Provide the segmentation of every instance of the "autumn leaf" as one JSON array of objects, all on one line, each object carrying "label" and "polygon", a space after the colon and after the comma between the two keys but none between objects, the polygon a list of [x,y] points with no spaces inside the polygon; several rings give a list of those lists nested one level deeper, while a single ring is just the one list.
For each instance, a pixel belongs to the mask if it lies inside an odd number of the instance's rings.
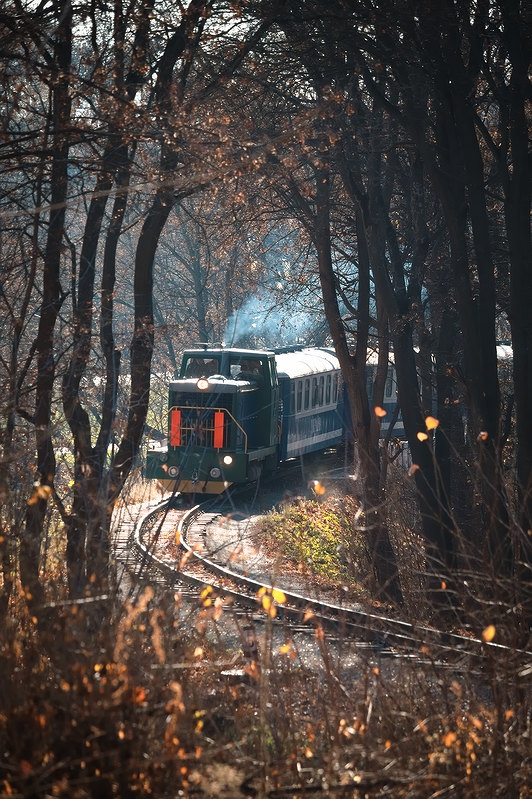
[{"label": "autumn leaf", "polygon": [[132,697],[134,704],[141,704],[141,705],[145,703],[147,697],[145,689],[140,686],[135,686],[133,689],[133,695]]},{"label": "autumn leaf", "polygon": [[[184,554],[181,559],[179,565],[179,569],[183,569],[188,561],[192,558],[193,554],[192,550],[187,550]],[[178,531],[176,534],[176,543],[180,544],[180,534]]]},{"label": "autumn leaf", "polygon": [[264,594],[262,597],[262,607],[271,618],[276,618],[277,613],[272,597],[268,594]]},{"label": "autumn leaf", "polygon": [[221,597],[217,597],[214,602],[213,618],[217,621],[221,618],[224,608],[224,601]]},{"label": "autumn leaf", "polygon": [[51,494],[51,488],[47,485],[43,485],[37,484],[34,486],[34,490],[27,504],[30,506],[36,504],[40,499],[47,500]]},{"label": "autumn leaf", "polygon": [[427,416],[425,420],[425,423],[427,430],[432,430],[438,427],[439,425],[439,420],[431,416]]},{"label": "autumn leaf", "polygon": [[213,592],[212,586],[208,585],[201,591],[200,597],[203,607],[207,608],[212,605],[212,599],[211,595]]},{"label": "autumn leaf", "polygon": [[449,732],[444,736],[443,741],[445,747],[449,748],[456,742],[457,738],[456,734],[453,732]]},{"label": "autumn leaf", "polygon": [[494,638],[496,633],[496,629],[494,625],[489,625],[482,631],[482,637],[485,642],[491,642]]},{"label": "autumn leaf", "polygon": [[282,645],[279,649],[279,653],[283,655],[287,655],[291,659],[295,659],[296,655],[293,644],[290,640],[288,643]]},{"label": "autumn leaf", "polygon": [[375,406],[374,411],[375,415],[379,418],[384,418],[387,414],[387,413],[383,408],[379,406]]},{"label": "autumn leaf", "polygon": [[425,441],[429,438],[428,437],[427,433],[421,431],[417,433],[417,439],[421,442]]},{"label": "autumn leaf", "polygon": [[259,680],[260,676],[260,671],[258,665],[252,660],[244,669],[245,673],[253,680]]}]

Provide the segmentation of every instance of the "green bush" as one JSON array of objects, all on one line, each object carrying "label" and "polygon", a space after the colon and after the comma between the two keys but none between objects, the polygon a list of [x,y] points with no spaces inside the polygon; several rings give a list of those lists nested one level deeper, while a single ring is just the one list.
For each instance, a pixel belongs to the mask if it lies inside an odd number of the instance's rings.
[{"label": "green bush", "polygon": [[261,525],[261,532],[264,536],[280,544],[283,555],[307,565],[312,573],[335,583],[355,585],[368,569],[368,555],[363,533],[357,529],[355,520],[358,507],[352,499],[344,497],[341,503],[333,498],[324,501],[310,500],[300,500],[279,510],[269,513],[264,519]]}]

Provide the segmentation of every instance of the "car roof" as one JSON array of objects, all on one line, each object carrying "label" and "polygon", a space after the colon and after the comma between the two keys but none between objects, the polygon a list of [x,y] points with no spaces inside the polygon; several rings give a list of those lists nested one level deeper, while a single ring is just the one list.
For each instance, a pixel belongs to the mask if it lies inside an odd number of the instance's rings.
[{"label": "car roof", "polygon": [[339,362],[333,350],[322,348],[304,348],[304,349],[288,352],[276,353],[275,359],[276,359],[277,370],[280,377],[294,378],[317,374],[334,370],[340,370]]}]

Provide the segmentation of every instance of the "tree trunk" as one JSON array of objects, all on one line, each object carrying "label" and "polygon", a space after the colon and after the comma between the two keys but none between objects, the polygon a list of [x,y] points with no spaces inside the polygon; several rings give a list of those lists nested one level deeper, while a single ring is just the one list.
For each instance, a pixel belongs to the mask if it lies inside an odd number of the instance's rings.
[{"label": "tree trunk", "polygon": [[[449,593],[442,593],[442,585],[451,583],[451,567],[453,560],[453,525],[446,495],[442,488],[430,437],[420,441],[418,434],[425,434],[425,418],[421,407],[413,335],[413,321],[420,314],[414,307],[420,307],[419,287],[411,284],[407,290],[402,261],[387,222],[387,215],[381,189],[382,183],[379,164],[375,163],[368,169],[368,204],[366,210],[365,223],[376,290],[387,311],[393,347],[400,405],[406,434],[413,462],[428,568],[428,593],[433,604],[440,607],[448,604]],[[386,244],[395,263],[388,269],[385,251]],[[417,270],[421,268],[422,256],[417,254]],[[421,284],[413,273],[412,282]]]},{"label": "tree trunk", "polygon": [[20,562],[21,581],[30,605],[34,608],[40,607],[43,599],[43,590],[40,578],[40,554],[44,523],[54,480],[56,466],[51,434],[52,401],[55,375],[54,333],[57,318],[64,296],[60,283],[60,267],[64,233],[68,180],[69,137],[67,132],[71,109],[69,90],[72,49],[72,9],[69,2],[61,2],[59,10],[59,17],[55,33],[54,56],[51,81],[52,145],[50,214],[43,268],[43,293],[37,338],[37,377],[34,421],[36,433],[37,465],[37,484],[27,506],[25,530],[21,539]]},{"label": "tree trunk", "polygon": [[532,48],[531,43],[530,16],[520,13],[518,4],[503,2],[501,6],[503,18],[502,34],[512,67],[508,93],[505,97],[508,104],[507,115],[510,127],[511,171],[506,172],[503,182],[504,194],[504,207],[510,259],[510,293],[515,402],[516,406],[517,474],[520,514],[520,529],[517,534],[518,556],[521,562],[521,575],[528,583],[532,582],[532,454],[532,247],[530,231],[530,218],[532,173],[529,148],[529,121],[527,111],[530,95],[529,68]]},{"label": "tree trunk", "polygon": [[367,317],[369,313],[369,279],[362,274],[363,296],[359,297],[365,307],[361,307],[361,338],[357,342],[357,352],[355,360],[350,354],[336,292],[336,282],[331,257],[329,175],[323,171],[317,173],[317,207],[315,231],[315,240],[318,256],[319,273],[325,312],[346,385],[358,454],[360,459],[361,489],[359,494],[365,511],[367,539],[378,587],[384,597],[394,604],[402,604],[403,598],[397,568],[396,560],[385,519],[385,496],[380,478],[380,462],[378,444],[378,434],[372,436],[372,420],[366,388],[365,367],[367,348]]}]

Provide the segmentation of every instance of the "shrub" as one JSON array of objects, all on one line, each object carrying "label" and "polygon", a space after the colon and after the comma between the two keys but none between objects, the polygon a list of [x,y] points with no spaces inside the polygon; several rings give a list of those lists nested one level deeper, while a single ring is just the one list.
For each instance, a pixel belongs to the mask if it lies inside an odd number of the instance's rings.
[{"label": "shrub", "polygon": [[261,536],[276,541],[281,547],[283,555],[308,565],[310,571],[317,576],[331,581],[336,584],[356,585],[369,569],[369,558],[363,533],[356,527],[356,518],[358,507],[352,498],[344,497],[341,502],[333,497],[323,501],[299,499],[292,504],[284,506],[282,510],[275,510],[265,516],[260,526]]}]

